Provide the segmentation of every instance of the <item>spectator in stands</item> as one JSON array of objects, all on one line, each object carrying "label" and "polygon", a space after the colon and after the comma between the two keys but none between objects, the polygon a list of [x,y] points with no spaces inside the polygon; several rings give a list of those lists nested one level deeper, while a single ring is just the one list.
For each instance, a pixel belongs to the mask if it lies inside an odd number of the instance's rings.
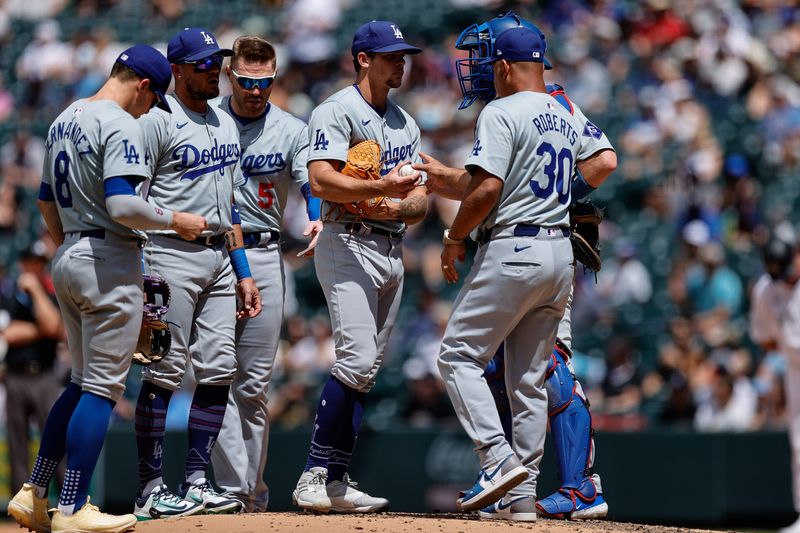
[{"label": "spectator in stands", "polygon": [[44,254],[44,243],[38,242],[23,252],[19,265],[20,274],[16,280],[6,279],[0,286],[0,305],[8,314],[11,322],[1,334],[8,345],[5,380],[6,390],[7,426],[6,431],[8,439],[11,488],[20,486],[27,480],[29,460],[29,424],[33,422],[42,430],[50,409],[62,390],[62,373],[57,364],[57,343],[64,338],[63,324],[57,305],[52,281],[46,268],[48,259]]},{"label": "spectator in stands", "polygon": [[726,431],[746,431],[751,427],[756,413],[756,397],[751,385],[744,379],[734,380],[733,376],[722,366],[719,366],[715,372],[711,390],[705,392],[699,403],[695,419],[695,428],[701,431],[715,432]]}]

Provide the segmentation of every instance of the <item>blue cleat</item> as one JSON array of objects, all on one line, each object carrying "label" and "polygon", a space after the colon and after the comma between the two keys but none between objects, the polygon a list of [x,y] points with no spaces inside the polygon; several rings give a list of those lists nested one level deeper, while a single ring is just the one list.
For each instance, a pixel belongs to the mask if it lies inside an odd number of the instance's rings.
[{"label": "blue cleat", "polygon": [[585,478],[578,489],[563,487],[551,495],[536,502],[536,508],[539,515],[550,518],[571,519],[575,520],[582,519],[597,519],[604,518],[608,512],[608,505],[604,499],[599,486],[599,477],[596,485],[594,477]]},{"label": "blue cleat", "polygon": [[478,510],[491,504],[502,498],[504,494],[527,479],[528,471],[512,453],[489,471],[483,469],[479,472],[477,480],[471,489],[463,494],[456,502],[458,509],[462,511],[471,511]]},{"label": "blue cleat", "polygon": [[514,497],[506,497],[484,508],[479,511],[479,517],[483,519],[517,521],[531,522],[536,521],[537,517],[535,497],[522,495]]}]

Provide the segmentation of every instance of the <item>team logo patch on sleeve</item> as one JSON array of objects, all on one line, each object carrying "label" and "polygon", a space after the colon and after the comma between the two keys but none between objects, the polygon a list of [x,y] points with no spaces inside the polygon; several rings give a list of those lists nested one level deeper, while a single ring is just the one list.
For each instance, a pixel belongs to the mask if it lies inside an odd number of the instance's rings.
[{"label": "team logo patch on sleeve", "polygon": [[588,137],[592,137],[596,139],[600,139],[603,133],[601,129],[595,125],[591,121],[587,121],[583,132],[583,136]]}]

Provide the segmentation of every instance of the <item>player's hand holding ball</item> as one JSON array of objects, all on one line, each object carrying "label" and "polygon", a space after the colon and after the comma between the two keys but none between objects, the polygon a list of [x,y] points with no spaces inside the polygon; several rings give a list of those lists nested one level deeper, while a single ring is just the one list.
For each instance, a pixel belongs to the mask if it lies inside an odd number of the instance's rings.
[{"label": "player's hand holding ball", "polygon": [[173,219],[170,228],[175,231],[182,238],[188,240],[193,240],[200,236],[203,231],[208,227],[206,219],[202,216],[189,213],[177,211],[173,213]]},{"label": "player's hand holding ball", "polygon": [[[417,182],[420,176],[419,172],[413,169],[407,160],[396,166],[385,176],[380,179],[384,192],[385,196],[396,198],[404,198],[406,194],[416,187]],[[401,171],[406,172],[404,176]]]}]

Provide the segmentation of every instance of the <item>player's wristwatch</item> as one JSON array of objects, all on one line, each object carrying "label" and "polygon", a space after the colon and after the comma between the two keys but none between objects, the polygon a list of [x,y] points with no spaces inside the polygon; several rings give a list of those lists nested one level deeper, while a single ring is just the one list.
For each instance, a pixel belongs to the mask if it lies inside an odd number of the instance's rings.
[{"label": "player's wristwatch", "polygon": [[461,240],[450,238],[450,229],[445,229],[443,235],[443,244],[448,245],[463,245],[465,240]]}]

